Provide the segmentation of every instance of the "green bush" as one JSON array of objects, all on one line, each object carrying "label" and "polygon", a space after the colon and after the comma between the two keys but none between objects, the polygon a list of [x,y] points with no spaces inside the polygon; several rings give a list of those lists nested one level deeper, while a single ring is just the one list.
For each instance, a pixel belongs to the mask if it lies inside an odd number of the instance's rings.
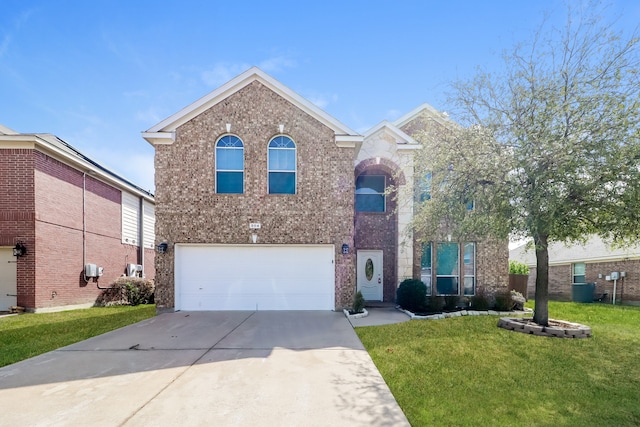
[{"label": "green bush", "polygon": [[529,267],[525,264],[515,260],[511,260],[510,262],[509,260],[509,273],[511,274],[528,275],[529,273]]},{"label": "green bush", "polygon": [[514,302],[511,294],[507,289],[502,291],[498,291],[494,296],[495,304],[495,309],[498,311],[508,311],[512,310],[514,306]]},{"label": "green bush", "polygon": [[457,309],[457,305],[459,300],[459,297],[455,295],[449,295],[444,297],[444,310],[447,311],[454,311]]},{"label": "green bush", "polygon": [[150,304],[154,303],[154,283],[153,281],[137,277],[120,277],[113,282],[108,289],[103,290],[95,304],[99,306],[124,305],[129,305],[134,306],[142,304]]},{"label": "green bush", "polygon": [[489,299],[486,295],[483,289],[479,288],[481,289],[476,289],[476,294],[470,297],[470,309],[475,310],[484,311],[489,309],[490,305]]},{"label": "green bush", "polygon": [[404,279],[398,288],[396,296],[396,302],[404,309],[414,312],[421,312],[425,310],[426,290],[426,285],[421,281],[417,279]]},{"label": "green bush", "polygon": [[357,313],[362,313],[364,309],[365,305],[365,300],[361,292],[362,291],[358,291],[355,296],[354,301],[351,312],[354,314]]},{"label": "green bush", "polygon": [[426,297],[426,313],[441,313],[445,304],[445,298],[438,296]]}]

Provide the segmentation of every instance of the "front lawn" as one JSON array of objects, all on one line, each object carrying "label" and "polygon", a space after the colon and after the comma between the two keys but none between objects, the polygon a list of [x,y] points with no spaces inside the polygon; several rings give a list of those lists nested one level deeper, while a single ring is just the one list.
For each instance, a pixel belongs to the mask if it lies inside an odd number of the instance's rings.
[{"label": "front lawn", "polygon": [[605,305],[550,302],[549,309],[551,318],[586,324],[592,328],[593,337],[585,339],[567,339],[540,337],[505,330],[497,327],[498,316],[471,316],[431,321],[418,320],[392,325],[356,328],[356,331],[410,422],[414,426],[640,426],[640,308]]},{"label": "front lawn", "polygon": [[156,314],[155,305],[140,305],[135,307],[127,306],[93,308],[60,312],[0,317],[0,367],[26,359],[127,325],[152,317]]}]

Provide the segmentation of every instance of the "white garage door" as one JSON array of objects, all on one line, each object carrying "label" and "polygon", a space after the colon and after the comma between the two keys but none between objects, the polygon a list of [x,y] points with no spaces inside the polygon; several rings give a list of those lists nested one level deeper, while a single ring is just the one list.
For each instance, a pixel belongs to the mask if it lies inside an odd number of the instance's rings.
[{"label": "white garage door", "polygon": [[330,245],[189,245],[177,244],[175,248],[175,308],[182,310],[334,310],[335,288],[334,247]]}]

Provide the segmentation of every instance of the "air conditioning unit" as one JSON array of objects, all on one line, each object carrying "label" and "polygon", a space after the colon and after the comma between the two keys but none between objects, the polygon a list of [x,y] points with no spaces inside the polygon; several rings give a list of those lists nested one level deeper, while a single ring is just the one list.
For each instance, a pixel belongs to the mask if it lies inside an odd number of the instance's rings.
[{"label": "air conditioning unit", "polygon": [[96,264],[86,264],[84,267],[84,273],[85,277],[90,278],[99,276],[98,268]]},{"label": "air conditioning unit", "polygon": [[127,276],[132,277],[141,277],[142,269],[142,265],[138,264],[127,264],[127,269],[126,267],[127,272]]},{"label": "air conditioning unit", "polygon": [[127,264],[126,270],[127,274],[127,276],[132,277],[134,277],[136,274],[136,264]]}]

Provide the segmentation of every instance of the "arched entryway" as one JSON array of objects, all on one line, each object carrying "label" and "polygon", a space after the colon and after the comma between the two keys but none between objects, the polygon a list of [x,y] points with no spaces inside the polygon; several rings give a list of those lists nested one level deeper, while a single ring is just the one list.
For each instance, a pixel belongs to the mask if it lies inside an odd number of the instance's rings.
[{"label": "arched entryway", "polygon": [[389,188],[397,188],[405,183],[404,175],[396,164],[386,159],[376,158],[362,161],[355,168],[356,193],[354,202],[355,210],[355,236],[354,241],[357,259],[357,285],[367,300],[394,302],[398,278],[397,258],[398,254],[398,221],[396,192],[388,192]]}]

